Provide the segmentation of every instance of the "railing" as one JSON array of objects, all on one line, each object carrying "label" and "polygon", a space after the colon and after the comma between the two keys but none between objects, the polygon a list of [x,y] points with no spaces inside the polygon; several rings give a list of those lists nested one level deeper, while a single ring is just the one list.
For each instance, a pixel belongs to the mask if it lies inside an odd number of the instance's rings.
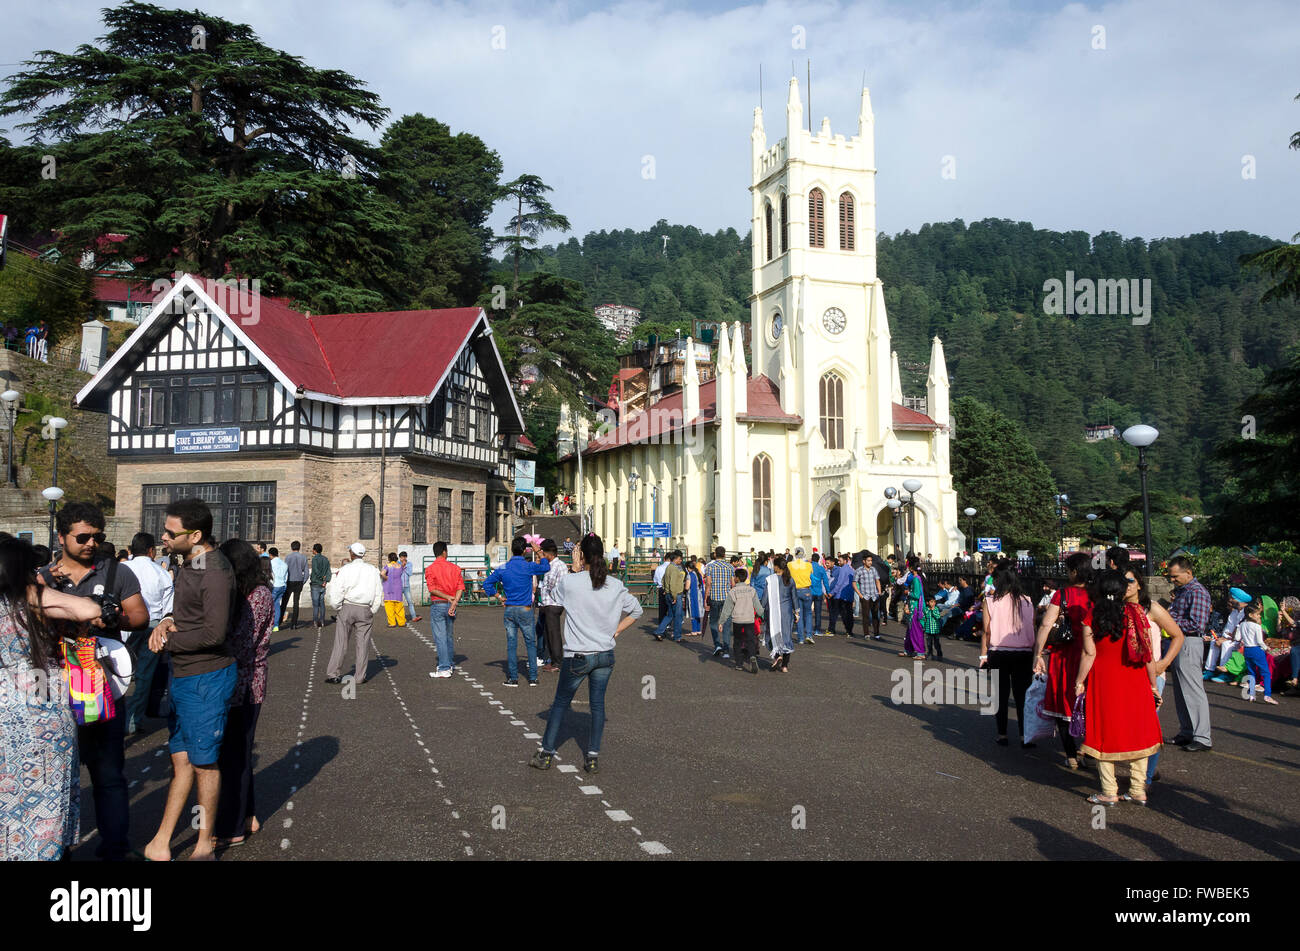
[{"label": "railing", "polygon": [[70,346],[48,347],[48,341],[42,342],[46,345],[43,350],[29,345],[24,337],[3,338],[4,349],[24,355],[34,360],[73,369],[88,370],[82,363],[82,355],[80,349]]}]

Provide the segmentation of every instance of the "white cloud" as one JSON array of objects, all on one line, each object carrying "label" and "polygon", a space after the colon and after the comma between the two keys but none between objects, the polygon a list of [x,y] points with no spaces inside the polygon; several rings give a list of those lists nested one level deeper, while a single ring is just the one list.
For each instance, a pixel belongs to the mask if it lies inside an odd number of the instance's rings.
[{"label": "white cloud", "polygon": [[[564,3],[487,6],[445,2],[288,0],[282,3],[210,2],[204,10],[251,24],[264,40],[318,65],[345,69],[367,82],[396,116],[417,110],[480,136],[501,154],[508,176],[534,172],[556,188],[552,202],[574,222],[576,236],[591,230],[649,226],[660,218],[701,227],[748,229],[749,133],[761,60],[768,141],[783,136],[785,90],[792,59],[802,87],[807,57],[813,60],[813,125],[829,114],[834,131],[854,134],[861,76],[866,69],[876,117],[879,227],[892,232],[937,220],[1007,217],[1057,229],[1112,230],[1149,237],[1241,228],[1286,238],[1299,229],[1300,154],[1286,148],[1290,133],[1300,128],[1300,79],[1291,67],[1300,27],[1287,0],[1243,0],[1228,8],[1208,0],[1146,0],[1026,10],[1004,1],[975,6],[771,2],[703,11],[640,1],[583,10]],[[103,32],[96,0],[57,0],[11,13],[0,47],[0,62],[13,63],[44,47],[66,50]],[[1245,153],[1257,156],[1258,179],[1243,182],[1240,163]],[[956,181],[939,177],[944,155],[957,158]],[[807,49],[791,49],[792,27],[806,29]],[[1106,30],[1106,50],[1092,50],[1093,26]],[[644,155],[655,156],[656,178],[642,179]],[[505,27],[505,50],[491,47],[495,26]]]}]

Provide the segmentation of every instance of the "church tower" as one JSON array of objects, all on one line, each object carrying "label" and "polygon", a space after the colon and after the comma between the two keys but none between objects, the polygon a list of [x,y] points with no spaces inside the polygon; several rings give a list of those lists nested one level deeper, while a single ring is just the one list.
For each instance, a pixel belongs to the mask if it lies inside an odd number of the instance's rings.
[{"label": "church tower", "polygon": [[850,450],[858,433],[861,447],[880,445],[888,436],[891,395],[889,331],[876,266],[876,222],[874,124],[868,89],[862,89],[856,136],[833,135],[828,117],[815,134],[806,128],[797,79],[790,79],[786,109],[786,136],[768,147],[761,109],[756,109],[751,137],[753,164],[751,186],[753,217],[751,320],[755,375],[762,373],[781,386],[782,410],[801,416],[828,450]]}]

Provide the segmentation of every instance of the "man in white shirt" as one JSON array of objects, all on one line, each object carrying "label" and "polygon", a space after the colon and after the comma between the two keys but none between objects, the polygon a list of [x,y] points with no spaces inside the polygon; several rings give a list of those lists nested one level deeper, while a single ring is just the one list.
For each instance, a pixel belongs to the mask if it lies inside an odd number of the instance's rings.
[{"label": "man in white shirt", "polygon": [[148,634],[173,612],[173,576],[157,564],[155,539],[150,533],[140,532],[135,535],[130,545],[131,558],[123,565],[137,577],[149,617],[148,628],[132,632],[126,644],[132,655],[134,668],[133,691],[127,700],[126,734],[140,733],[139,723],[145,715],[159,717],[159,705],[169,679],[167,667],[158,672],[159,655],[148,647]]},{"label": "man in white shirt", "polygon": [[617,573],[621,564],[621,554],[615,541],[611,547],[609,554],[609,565],[611,573]]},{"label": "man in white shirt", "polygon": [[1245,608],[1253,599],[1251,595],[1239,587],[1231,587],[1229,595],[1229,605],[1231,610],[1221,632],[1210,632],[1209,647],[1206,658],[1204,679],[1212,679],[1218,682],[1227,682],[1226,665],[1232,653],[1237,649],[1239,637],[1238,630],[1239,626],[1245,619]]},{"label": "man in white shirt", "polygon": [[564,610],[558,599],[557,588],[563,578],[569,574],[570,565],[558,557],[557,547],[553,539],[544,540],[541,547],[543,555],[551,560],[548,573],[540,578],[538,590],[540,608],[539,613],[548,655],[547,662],[540,667],[542,671],[556,672],[560,670],[559,663],[563,658],[563,638]]},{"label": "man in white shirt", "polygon": [[326,683],[337,684],[342,682],[342,668],[350,635],[355,634],[355,665],[354,684],[364,684],[367,680],[368,655],[372,631],[372,618],[384,601],[382,582],[378,568],[363,561],[367,550],[359,541],[349,547],[350,561],[335,574],[326,591],[327,599],[337,615],[335,642],[327,668]]},{"label": "man in white shirt", "polygon": [[663,589],[663,578],[671,560],[665,553],[660,565],[654,570],[653,579],[658,592],[659,602],[659,619],[661,622],[669,609],[669,603]]}]

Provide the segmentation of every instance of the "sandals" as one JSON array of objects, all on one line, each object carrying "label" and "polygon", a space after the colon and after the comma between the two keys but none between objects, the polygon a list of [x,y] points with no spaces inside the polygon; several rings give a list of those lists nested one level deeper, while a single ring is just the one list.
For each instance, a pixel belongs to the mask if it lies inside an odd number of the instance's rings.
[{"label": "sandals", "polygon": [[1066,762],[1067,767],[1073,770],[1079,770],[1081,767],[1077,757],[1067,757]]},{"label": "sandals", "polygon": [[1103,797],[1098,794],[1094,794],[1087,797],[1087,802],[1100,805],[1113,806],[1117,804],[1122,800],[1118,797],[1112,799],[1108,799]]},{"label": "sandals", "polygon": [[1125,802],[1132,803],[1143,806],[1148,805],[1148,800],[1145,798],[1136,798],[1129,795],[1124,795],[1119,798]]}]

